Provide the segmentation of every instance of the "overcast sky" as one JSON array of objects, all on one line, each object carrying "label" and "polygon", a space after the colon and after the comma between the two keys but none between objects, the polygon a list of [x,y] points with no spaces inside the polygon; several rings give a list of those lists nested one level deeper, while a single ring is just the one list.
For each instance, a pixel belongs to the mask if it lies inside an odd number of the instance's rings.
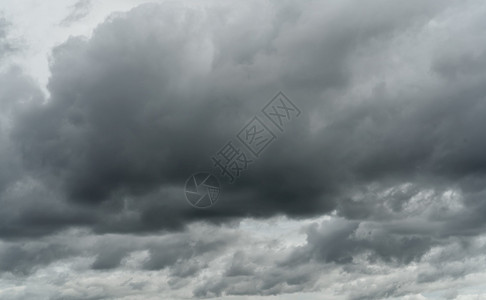
[{"label": "overcast sky", "polygon": [[[224,299],[228,300],[403,299],[486,299],[486,68],[486,5],[483,1],[281,0],[215,1],[78,0],[0,0],[0,299]],[[212,207],[198,209],[188,204],[186,182],[197,172],[210,172],[220,183],[219,197]],[[231,141],[250,162],[232,184],[213,159]],[[237,137],[251,120],[263,123],[273,140],[256,156]],[[280,91],[292,109],[282,123],[273,122],[264,108]]]}]

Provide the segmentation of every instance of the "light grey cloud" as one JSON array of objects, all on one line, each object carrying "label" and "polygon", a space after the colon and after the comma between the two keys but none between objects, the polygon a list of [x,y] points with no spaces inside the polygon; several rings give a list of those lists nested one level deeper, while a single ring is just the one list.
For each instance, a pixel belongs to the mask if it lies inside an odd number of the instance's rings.
[{"label": "light grey cloud", "polygon": [[61,21],[61,25],[64,26],[68,26],[83,19],[84,18],[89,14],[91,7],[92,3],[91,0],[79,0],[72,6],[70,14]]},{"label": "light grey cloud", "polygon": [[3,16],[2,12],[0,12],[0,62],[7,56],[12,53],[18,50],[18,48],[12,40],[7,37],[9,23]]}]

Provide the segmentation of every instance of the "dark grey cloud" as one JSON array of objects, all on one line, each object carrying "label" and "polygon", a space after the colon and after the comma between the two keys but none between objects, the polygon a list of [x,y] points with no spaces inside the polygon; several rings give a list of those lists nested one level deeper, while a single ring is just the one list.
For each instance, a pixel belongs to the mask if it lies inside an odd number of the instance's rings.
[{"label": "dark grey cloud", "polygon": [[[368,180],[375,180],[378,171],[366,168],[382,150],[378,144],[363,155],[363,141],[359,135],[361,118],[366,118],[368,113],[355,108],[330,119],[332,127],[311,134],[309,112],[328,108],[333,109],[334,104],[318,95],[330,89],[343,90],[350,82],[348,60],[355,55],[361,45],[390,38],[399,30],[415,24],[421,24],[442,9],[432,1],[417,12],[415,4],[399,5],[401,13],[394,17],[376,17],[377,11],[391,5],[379,1],[358,15],[351,7],[329,4],[336,15],[312,14],[320,4],[308,3],[301,5],[267,2],[261,12],[229,10],[236,16],[232,22],[218,16],[230,8],[225,5],[217,5],[210,10],[183,8],[177,5],[144,5],[125,15],[114,17],[98,27],[90,39],[72,38],[53,51],[49,87],[51,97],[46,105],[32,106],[17,119],[13,136],[30,171],[42,175],[43,181],[48,187],[59,189],[61,196],[74,205],[90,205],[98,208],[93,226],[104,231],[125,231],[182,228],[187,221],[202,219],[218,222],[244,216],[270,216],[283,213],[292,216],[318,215],[333,210],[343,188],[356,182],[348,174],[355,172]],[[224,200],[211,210],[195,211],[168,198],[176,197],[183,201],[183,194],[175,195],[174,190],[181,187],[191,173],[211,167],[210,157],[280,90],[289,90],[289,95],[301,108],[303,115],[235,185],[224,187]],[[110,222],[111,215],[120,213],[127,198],[131,199],[132,209],[139,217],[129,227],[124,220],[122,227]],[[391,157],[383,176],[393,172],[405,173],[414,162],[408,157]],[[377,99],[372,101],[379,113],[386,113]],[[247,24],[250,15],[264,23]],[[351,20],[344,26],[337,26],[342,17]],[[245,37],[245,43],[236,43],[238,36]],[[163,196],[157,193],[162,190],[172,190]],[[394,125],[376,123],[380,128]],[[351,161],[344,154],[355,155]],[[390,152],[382,156],[395,154],[390,146]],[[249,4],[238,4],[247,9]]]},{"label": "dark grey cloud", "polygon": [[65,246],[53,243],[48,244],[42,243],[27,243],[23,245],[13,244],[4,246],[2,245],[0,252],[1,261],[0,266],[0,270],[3,272],[11,272],[20,275],[26,275],[34,270],[33,269],[50,263],[66,257],[73,253],[72,250]]},{"label": "dark grey cloud", "polygon": [[[339,264],[348,264],[353,262],[353,258],[359,254],[365,254],[368,260],[373,262],[379,259],[389,263],[408,264],[413,261],[418,261],[434,244],[432,237],[415,234],[396,234],[391,230],[386,230],[385,226],[370,230],[364,233],[365,236],[356,236],[359,223],[342,221],[344,222],[323,223],[320,227],[316,226],[311,226],[307,231],[307,239],[308,243],[306,248],[299,249],[293,256],[308,257],[313,260],[329,262],[333,262]],[[330,229],[328,225],[333,225]],[[290,262],[294,260],[292,256]]]}]

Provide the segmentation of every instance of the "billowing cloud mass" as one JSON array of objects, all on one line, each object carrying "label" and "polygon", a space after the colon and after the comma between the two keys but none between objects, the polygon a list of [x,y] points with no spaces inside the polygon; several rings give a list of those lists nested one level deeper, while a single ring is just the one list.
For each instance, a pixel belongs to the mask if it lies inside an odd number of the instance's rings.
[{"label": "billowing cloud mass", "polygon": [[[12,24],[0,20],[0,131],[0,299],[169,299],[227,297],[231,299],[262,299],[274,295],[287,299],[466,299],[485,297],[486,159],[483,129],[486,125],[486,42],[483,36],[486,5],[478,1],[451,2],[435,1],[375,1],[364,4],[353,1],[228,1],[144,3],[126,12],[114,12],[87,36],[70,36],[49,54],[48,94],[21,68],[7,58],[17,51],[6,34]],[[210,159],[229,141],[237,141],[236,135],[255,115],[265,121],[278,138],[231,184]],[[223,183],[220,198],[214,207],[199,210],[189,205],[184,198],[184,184],[191,173],[210,170]],[[263,107],[281,90],[302,112],[281,131],[262,114]],[[86,18],[97,6],[91,1],[80,1],[57,24],[67,27]]]}]

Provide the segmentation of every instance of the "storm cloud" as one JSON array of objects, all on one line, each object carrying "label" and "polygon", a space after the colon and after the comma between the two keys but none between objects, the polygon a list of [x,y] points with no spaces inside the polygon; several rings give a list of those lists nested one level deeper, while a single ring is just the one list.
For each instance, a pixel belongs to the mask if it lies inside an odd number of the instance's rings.
[{"label": "storm cloud", "polygon": [[[55,266],[66,262],[80,276],[92,279],[101,273],[136,272],[138,280],[126,280],[123,289],[91,290],[65,290],[59,294],[47,289],[42,291],[46,299],[96,299],[167,292],[173,297],[209,297],[314,293],[329,289],[335,298],[371,299],[417,295],[424,290],[442,290],[452,299],[460,294],[446,286],[480,271],[475,263],[484,251],[486,147],[483,135],[486,86],[485,42],[482,31],[486,7],[478,2],[409,1],[404,3],[375,0],[363,6],[353,1],[317,2],[266,1],[187,3],[145,3],[125,12],[115,12],[95,27],[90,36],[70,36],[50,52],[48,94],[7,54],[13,50],[6,33],[8,23],[0,20],[0,100],[1,110],[0,179],[0,271],[36,281],[41,271],[55,272]],[[274,142],[231,185],[210,159],[229,141],[237,141],[236,134],[256,115],[278,136]],[[219,201],[210,209],[196,210],[184,200],[184,184],[191,173],[210,170],[223,183]],[[281,91],[302,111],[282,131],[265,117],[261,109]],[[259,240],[256,228],[244,233],[244,223],[273,224],[277,218],[279,227],[290,224],[298,242],[286,242],[284,237]],[[67,28],[89,17],[96,4],[81,0],[58,23]],[[374,289],[345,288],[346,280],[357,284],[361,280],[373,282]],[[164,277],[164,285],[155,289],[151,271]],[[66,285],[61,278],[50,287]],[[115,287],[125,275],[113,279]],[[11,299],[28,295],[12,293]]]}]

